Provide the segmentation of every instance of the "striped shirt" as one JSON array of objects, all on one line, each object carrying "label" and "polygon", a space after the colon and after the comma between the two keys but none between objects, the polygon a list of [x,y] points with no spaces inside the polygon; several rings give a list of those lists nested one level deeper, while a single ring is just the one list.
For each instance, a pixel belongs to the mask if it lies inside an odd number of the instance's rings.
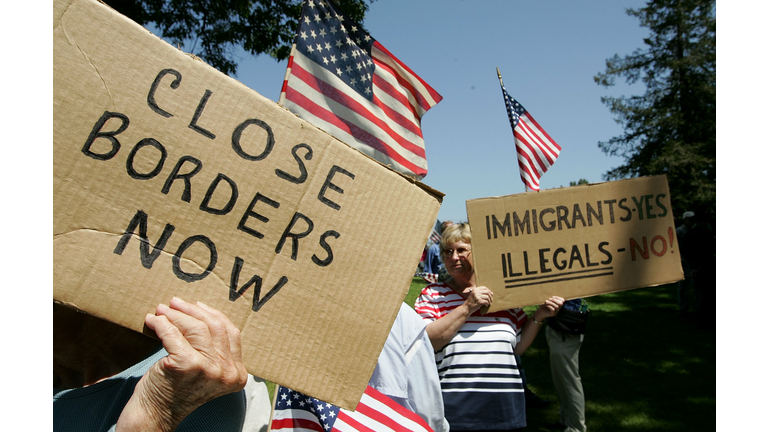
[{"label": "striped shirt", "polygon": [[[452,430],[503,429],[526,427],[523,385],[514,354],[514,348],[519,339],[522,326],[527,317],[522,309],[516,308],[483,315],[478,310],[470,316],[446,346],[435,352],[435,356],[442,389],[446,415]],[[431,322],[443,317],[464,303],[465,299],[444,283],[434,283],[425,287],[415,304],[415,310],[427,321]]]}]

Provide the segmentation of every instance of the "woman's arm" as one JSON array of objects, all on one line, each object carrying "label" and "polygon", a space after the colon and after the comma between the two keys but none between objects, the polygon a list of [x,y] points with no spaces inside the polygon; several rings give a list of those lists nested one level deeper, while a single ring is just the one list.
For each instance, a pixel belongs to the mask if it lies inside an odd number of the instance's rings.
[{"label": "woman's arm", "polygon": [[556,315],[562,307],[564,300],[562,297],[552,296],[534,312],[533,316],[524,323],[521,332],[521,338],[514,350],[515,354],[522,355],[533,342],[541,327],[541,324],[545,319]]}]

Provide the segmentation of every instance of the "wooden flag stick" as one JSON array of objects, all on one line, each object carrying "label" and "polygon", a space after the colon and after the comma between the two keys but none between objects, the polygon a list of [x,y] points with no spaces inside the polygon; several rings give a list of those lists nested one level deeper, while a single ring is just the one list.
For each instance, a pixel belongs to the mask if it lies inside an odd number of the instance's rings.
[{"label": "wooden flag stick", "polygon": [[[497,73],[498,78],[503,91],[504,91],[504,87],[502,77],[500,71],[498,67],[496,67]],[[524,182],[525,191],[528,192],[530,191],[526,183]],[[505,106],[506,104],[506,99],[505,101]]]}]

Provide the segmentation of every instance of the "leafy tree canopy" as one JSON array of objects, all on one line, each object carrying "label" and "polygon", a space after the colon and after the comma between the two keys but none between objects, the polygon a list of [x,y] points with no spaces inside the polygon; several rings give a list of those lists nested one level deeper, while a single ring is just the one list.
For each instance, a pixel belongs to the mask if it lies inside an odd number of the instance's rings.
[{"label": "leafy tree canopy", "polygon": [[[277,60],[283,60],[289,57],[302,7],[302,0],[103,0],[108,5],[142,25],[153,24],[161,33],[162,37],[174,44],[184,46],[194,54],[225,74],[235,75],[238,64],[233,57],[237,46],[253,54],[267,54]],[[361,24],[369,7],[365,0],[335,0],[336,5],[352,20]]]},{"label": "leafy tree canopy", "polygon": [[601,97],[624,129],[624,134],[599,143],[599,147],[608,154],[623,156],[626,162],[603,175],[606,180],[662,174],[666,174],[669,182],[674,213],[678,216],[690,209],[714,222],[715,211],[716,99],[716,71],[715,0],[650,0],[644,8],[626,11],[631,16],[638,17],[641,25],[650,29],[650,36],[644,39],[645,46],[624,57],[615,56],[606,61],[606,71],[595,76],[596,83],[606,87],[612,86],[617,78],[624,78],[629,85],[642,80],[647,91],[642,96]]}]

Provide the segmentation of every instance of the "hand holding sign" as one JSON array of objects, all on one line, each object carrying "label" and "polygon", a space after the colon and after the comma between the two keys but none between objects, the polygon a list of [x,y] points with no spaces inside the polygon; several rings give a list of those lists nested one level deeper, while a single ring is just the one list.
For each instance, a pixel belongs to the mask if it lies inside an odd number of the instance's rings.
[{"label": "hand holding sign", "polygon": [[533,314],[533,319],[538,322],[542,322],[546,319],[551,317],[556,316],[561,309],[563,305],[565,300],[561,297],[557,296],[553,296],[546,300],[544,304],[540,306]]},{"label": "hand holding sign", "polygon": [[466,304],[471,314],[482,307],[490,307],[493,300],[493,292],[485,286],[480,286],[478,287],[471,287],[464,289],[463,294],[466,298],[465,304]]},{"label": "hand holding sign", "polygon": [[184,418],[200,406],[222,395],[241,390],[246,385],[247,373],[241,359],[241,345],[240,332],[224,314],[199,302],[196,306],[174,297],[169,305],[158,305],[156,315],[147,314],[146,325],[154,330],[169,354],[154,364],[138,383],[131,398],[124,408],[115,430],[174,430]]}]

